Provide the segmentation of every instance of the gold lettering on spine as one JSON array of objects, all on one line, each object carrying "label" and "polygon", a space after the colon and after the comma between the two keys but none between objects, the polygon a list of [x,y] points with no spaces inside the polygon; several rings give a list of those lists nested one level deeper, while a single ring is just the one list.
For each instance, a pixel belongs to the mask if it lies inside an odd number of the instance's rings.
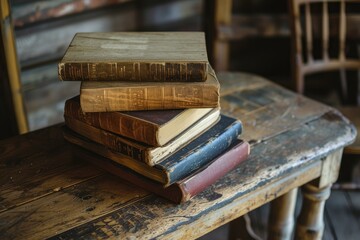
[{"label": "gold lettering on spine", "polygon": [[161,87],[161,94],[162,104],[161,105],[162,109],[165,109],[165,103],[166,99],[165,98],[165,94],[164,87]]},{"label": "gold lettering on spine", "polygon": [[92,63],[91,65],[90,63],[90,71],[89,80],[96,80],[96,63]]},{"label": "gold lettering on spine", "polygon": [[121,74],[118,73],[118,63],[116,62],[114,63],[115,73],[114,80],[116,80],[116,77],[119,76],[121,80]]},{"label": "gold lettering on spine", "polygon": [[[108,63],[110,70],[109,72],[111,72],[107,74],[107,78],[109,78],[107,80],[114,80],[113,67],[113,63]],[[106,77],[106,73],[104,76]],[[103,79],[105,80],[107,79]]]},{"label": "gold lettering on spine", "polygon": [[148,88],[145,88],[144,91],[144,97],[142,103],[144,109],[148,109],[148,103],[147,105],[148,100],[147,102],[148,96]]},{"label": "gold lettering on spine", "polygon": [[88,79],[91,80],[90,70],[90,66],[89,65],[91,64],[87,63],[87,67]]},{"label": "gold lettering on spine", "polygon": [[78,79],[76,78],[80,77],[80,70],[79,72],[78,64],[74,63],[76,64],[72,64],[71,67],[71,71],[70,71],[71,73],[71,77],[74,79]]},{"label": "gold lettering on spine", "polygon": [[125,79],[125,70],[126,70],[124,65],[121,65],[120,70],[120,75],[122,79]]},{"label": "gold lettering on spine", "polygon": [[80,77],[83,81],[84,80],[84,76],[85,78],[83,71],[83,65],[81,62],[80,67]]},{"label": "gold lettering on spine", "polygon": [[165,81],[165,63],[162,63],[161,66],[160,70],[161,68],[160,79],[163,81]]},{"label": "gold lettering on spine", "polygon": [[177,106],[178,99],[177,98],[176,91],[175,87],[172,87],[171,90],[171,99],[173,100],[174,106]]},{"label": "gold lettering on spine", "polygon": [[202,98],[201,96],[203,95],[202,88],[198,87],[177,87],[176,86],[175,91],[176,102],[178,102],[177,107],[184,107],[199,106],[200,102],[201,103],[200,99]]},{"label": "gold lettering on spine", "polygon": [[129,91],[129,109],[134,110],[146,109],[145,108],[145,103],[144,99],[146,99],[146,88],[144,89],[134,88],[130,88]]},{"label": "gold lettering on spine", "polygon": [[137,64],[139,63],[133,63],[132,66],[132,68],[130,72],[130,76],[133,82],[134,81],[139,81],[142,79],[137,78],[136,72]]}]

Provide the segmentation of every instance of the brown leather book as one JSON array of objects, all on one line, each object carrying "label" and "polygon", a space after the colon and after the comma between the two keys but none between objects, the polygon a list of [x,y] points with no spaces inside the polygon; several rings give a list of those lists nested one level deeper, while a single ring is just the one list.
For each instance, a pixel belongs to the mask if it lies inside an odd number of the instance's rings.
[{"label": "brown leather book", "polygon": [[184,179],[177,182],[165,188],[161,184],[146,178],[130,169],[123,166],[103,157],[84,150],[78,150],[75,152],[76,156],[90,162],[99,167],[129,182],[172,201],[176,203],[179,203],[187,201],[204,190],[219,179],[238,166],[239,164],[247,159],[250,152],[250,146],[246,141],[238,140],[228,148],[228,150],[216,158],[208,164],[204,166],[194,173]]},{"label": "brown leather book", "polygon": [[[163,146],[183,132],[195,123],[214,110],[211,108],[204,108],[188,109],[170,110],[148,111],[121,112],[93,113],[84,113],[81,108],[78,95],[77,97],[66,100],[64,112],[65,117],[68,117],[79,120],[87,124],[107,131],[112,132],[131,139],[153,146]],[[213,123],[217,120],[217,117],[208,120]],[[211,123],[205,123],[208,125]],[[219,111],[219,109],[214,111]]]},{"label": "brown leather book", "polygon": [[122,136],[90,125],[85,122],[72,117],[64,116],[66,126],[75,132],[114,151],[125,155],[139,161],[144,162],[148,165],[152,166],[169,156],[171,154],[175,152],[197,136],[206,130],[218,121],[220,114],[219,109],[214,109],[207,114],[184,131],[175,138],[163,146],[159,147],[155,147],[123,137]]},{"label": "brown leather book", "polygon": [[219,107],[220,93],[220,86],[214,71],[210,66],[206,82],[191,82],[187,83],[173,82],[141,82],[137,83],[131,82],[92,82],[88,81],[81,84],[80,99],[81,107],[84,112],[100,112],[123,111],[159,110],[172,109],[205,108],[214,108]]},{"label": "brown leather book", "polygon": [[92,33],[77,33],[70,44],[63,58],[58,66],[58,72],[60,80],[75,81],[106,81],[159,82],[201,82],[206,80],[207,66],[208,61],[205,40],[204,32],[100,32]]}]

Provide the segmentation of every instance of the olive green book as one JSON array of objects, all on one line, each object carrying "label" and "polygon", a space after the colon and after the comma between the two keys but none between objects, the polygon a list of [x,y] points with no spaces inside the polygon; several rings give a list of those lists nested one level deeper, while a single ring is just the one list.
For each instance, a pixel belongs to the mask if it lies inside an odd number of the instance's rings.
[{"label": "olive green book", "polygon": [[120,81],[143,82],[201,82],[206,80],[207,74],[208,62],[204,32],[96,32],[91,33],[77,33],[70,44],[62,60],[58,65],[58,72],[60,80],[69,81]]}]

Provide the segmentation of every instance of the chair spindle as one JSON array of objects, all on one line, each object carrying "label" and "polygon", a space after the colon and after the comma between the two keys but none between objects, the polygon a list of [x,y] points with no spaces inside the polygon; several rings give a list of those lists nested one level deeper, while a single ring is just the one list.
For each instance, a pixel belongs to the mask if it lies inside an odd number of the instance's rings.
[{"label": "chair spindle", "polygon": [[327,1],[324,1],[323,4],[323,8],[322,31],[322,35],[323,53],[323,59],[326,61],[330,60],[329,59],[329,53],[328,55],[329,47],[329,23],[328,6]]},{"label": "chair spindle", "polygon": [[305,3],[305,16],[306,32],[306,36],[307,54],[307,58],[308,62],[312,62],[313,61],[312,44],[312,25],[311,14],[310,5],[307,1],[307,3]]}]

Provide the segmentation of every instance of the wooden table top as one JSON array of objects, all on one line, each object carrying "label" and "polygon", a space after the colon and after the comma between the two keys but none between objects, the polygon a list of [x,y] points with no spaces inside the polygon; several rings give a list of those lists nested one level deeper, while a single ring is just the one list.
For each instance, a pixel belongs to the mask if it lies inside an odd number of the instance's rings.
[{"label": "wooden table top", "polygon": [[72,155],[72,146],[64,141],[61,131],[61,124],[9,139],[0,142],[0,239],[40,239],[50,237],[57,239],[86,237],[105,238],[112,236],[123,238],[195,238],[269,201],[286,192],[319,176],[321,171],[321,159],[328,154],[345,146],[353,141],[356,131],[338,112],[331,108],[288,91],[259,77],[242,73],[223,73],[218,75],[221,85],[221,104],[223,113],[240,118],[245,126],[242,137],[251,143],[252,151],[249,159],[206,190],[184,204],[177,205],[147,192],[78,159]]}]

